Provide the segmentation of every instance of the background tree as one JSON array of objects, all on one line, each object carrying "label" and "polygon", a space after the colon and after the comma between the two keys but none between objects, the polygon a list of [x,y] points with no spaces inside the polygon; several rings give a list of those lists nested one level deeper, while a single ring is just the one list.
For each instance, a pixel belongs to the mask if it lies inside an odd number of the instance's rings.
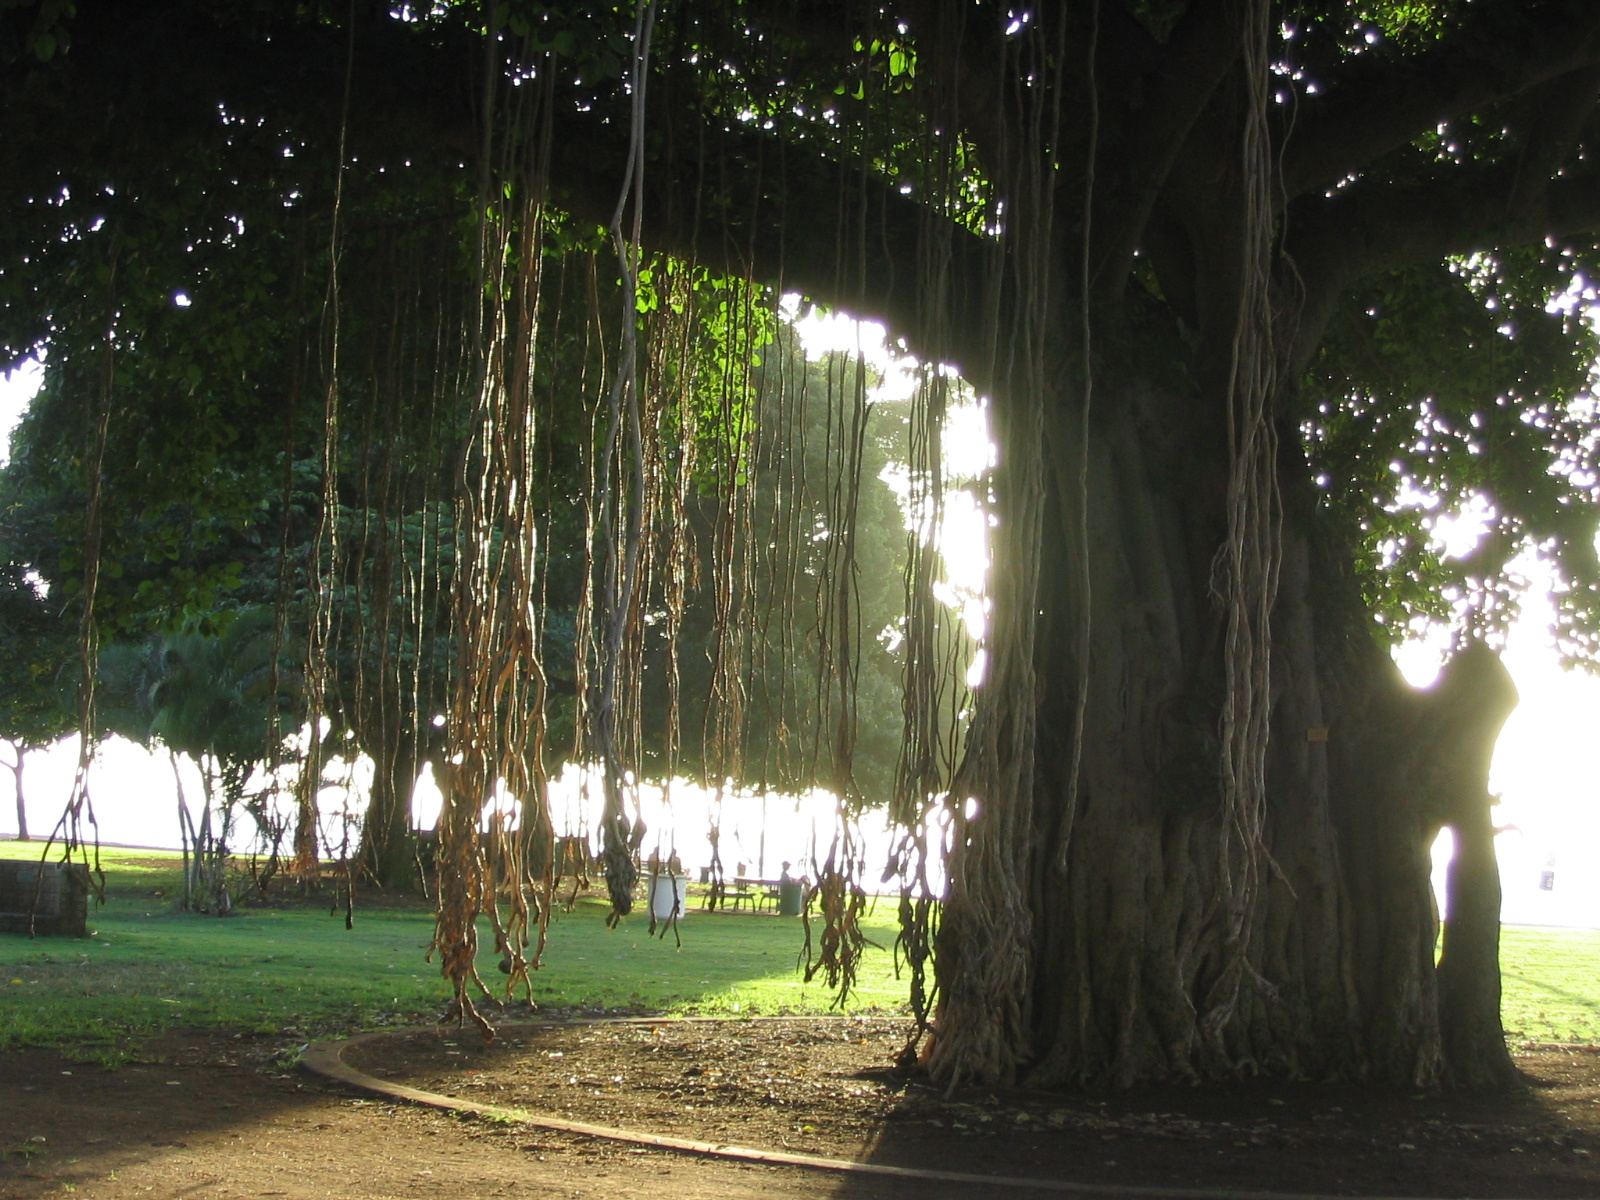
[{"label": "background tree", "polygon": [[0,638],[4,647],[0,660],[0,736],[10,744],[13,761],[4,764],[13,774],[19,840],[29,840],[24,787],[27,755],[73,731],[78,717],[72,702],[72,682],[78,649],[74,631],[65,615],[66,605],[60,597],[50,597],[48,578],[39,571],[38,547],[47,542],[55,518],[50,506],[12,490],[0,520]]},{"label": "background tree", "polygon": [[[147,746],[161,745],[170,754],[178,791],[178,812],[184,852],[184,907],[213,915],[229,915],[234,905],[227,872],[236,820],[247,803],[247,788],[257,770],[276,766],[272,738],[292,735],[280,719],[295,710],[292,692],[297,675],[291,662],[275,662],[273,613],[267,608],[223,612],[174,633],[111,646],[101,653],[99,672],[103,693],[100,709],[106,728]],[[185,799],[177,757],[188,756],[199,769],[202,792],[197,817]],[[276,780],[268,776],[252,810],[258,822],[264,821]]]},{"label": "background tree", "polygon": [[30,840],[24,794],[24,772],[28,754],[51,744],[71,730],[76,718],[65,698],[69,691],[63,679],[72,664],[74,649],[72,631],[64,626],[42,592],[43,584],[26,564],[12,562],[0,578],[0,737],[8,743],[14,761],[1,763],[14,774],[18,840]]}]

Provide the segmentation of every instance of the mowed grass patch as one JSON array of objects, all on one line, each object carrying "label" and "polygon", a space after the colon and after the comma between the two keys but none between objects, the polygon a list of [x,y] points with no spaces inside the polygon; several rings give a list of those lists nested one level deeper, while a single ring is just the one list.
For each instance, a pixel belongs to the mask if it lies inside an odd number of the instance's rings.
[{"label": "mowed grass patch", "polygon": [[1600,931],[1520,927],[1504,927],[1501,940],[1502,1016],[1507,1036],[1515,1041],[1600,1043]]},{"label": "mowed grass patch", "polygon": [[[178,885],[178,856],[171,852],[106,850],[108,903],[91,914],[94,938],[36,940],[0,934],[0,1049],[21,1045],[112,1047],[175,1027],[309,1037],[381,1025],[430,1021],[441,1015],[448,991],[425,955],[433,929],[426,904],[357,908],[354,930],[324,907],[249,909],[226,920],[182,914],[172,908]],[[553,920],[544,967],[533,975],[534,1001],[542,1007],[717,1014],[829,1011],[835,997],[820,979],[807,985],[796,969],[804,938],[800,921],[768,915],[691,912],[678,927],[682,941],[649,937],[646,918],[638,912],[614,932],[604,928],[604,904],[590,900]],[[1507,927],[1502,937],[1505,1026],[1512,1040],[1600,1042],[1600,932]],[[892,906],[885,901],[868,920],[869,946],[847,1011],[899,1011],[906,1003],[906,981],[894,978]],[[483,980],[498,993],[505,980],[487,948],[479,959]],[[0,842],[0,858],[38,858],[39,845]]]},{"label": "mowed grass patch", "polygon": [[[91,912],[92,938],[62,939],[0,935],[0,1049],[21,1045],[113,1047],[174,1027],[311,1037],[382,1025],[437,1019],[449,997],[447,987],[425,955],[432,935],[432,913],[425,904],[357,908],[353,930],[324,907],[249,908],[223,919],[177,913],[178,856],[159,852],[108,850],[101,855],[107,874],[107,904]],[[539,1006],[733,1014],[828,1011],[835,997],[820,981],[807,985],[795,968],[804,940],[800,921],[763,914],[690,913],[678,926],[681,939],[649,937],[647,917],[637,913],[614,931],[605,929],[603,903],[583,900],[573,912],[555,915],[543,968],[533,975],[533,999]],[[906,983],[894,979],[892,907],[885,903],[865,931],[881,948],[869,948],[847,1011],[898,1010],[906,1001]],[[486,984],[500,996],[504,983],[485,927],[478,968]],[[0,842],[0,856],[37,858],[38,845]]]}]

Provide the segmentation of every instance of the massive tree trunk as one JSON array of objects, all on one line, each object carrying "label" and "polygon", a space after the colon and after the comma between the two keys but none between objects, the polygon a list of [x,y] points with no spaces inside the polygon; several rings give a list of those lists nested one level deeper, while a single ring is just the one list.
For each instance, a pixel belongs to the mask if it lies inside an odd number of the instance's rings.
[{"label": "massive tree trunk", "polygon": [[[980,797],[976,815],[960,829],[936,966],[943,996],[929,1053],[936,1071],[1049,1085],[1128,1086],[1149,1080],[1227,1078],[1260,1071],[1291,1078],[1375,1078],[1413,1085],[1502,1082],[1512,1073],[1498,1023],[1498,895],[1484,787],[1493,737],[1513,702],[1497,660],[1481,647],[1462,656],[1432,694],[1410,690],[1375,638],[1340,539],[1325,525],[1294,428],[1281,431],[1282,569],[1272,628],[1272,710],[1262,862],[1237,1000],[1231,1004],[1224,910],[1218,881],[1224,857],[1218,782],[1225,615],[1217,598],[1215,561],[1226,528],[1224,424],[1180,369],[1182,344],[1144,333],[1098,361],[1085,489],[1077,481],[1081,408],[1058,402],[1048,434],[1036,643],[1038,769],[1026,795]],[[1429,848],[1442,820],[1458,829],[1446,958],[1437,972]],[[1082,755],[1073,781],[1073,745],[1080,686],[1084,695]],[[1088,661],[1078,656],[1086,577],[1091,615]],[[1088,562],[1076,556],[1086,493]],[[990,688],[1013,686],[991,672]]]}]

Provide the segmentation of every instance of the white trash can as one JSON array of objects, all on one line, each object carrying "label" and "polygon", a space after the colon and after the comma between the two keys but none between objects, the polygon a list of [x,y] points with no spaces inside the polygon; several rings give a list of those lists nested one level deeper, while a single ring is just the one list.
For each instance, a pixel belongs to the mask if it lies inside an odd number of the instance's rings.
[{"label": "white trash can", "polygon": [[676,914],[680,919],[688,914],[688,880],[686,876],[657,875],[652,877],[651,898],[651,916],[658,921],[669,920]]}]

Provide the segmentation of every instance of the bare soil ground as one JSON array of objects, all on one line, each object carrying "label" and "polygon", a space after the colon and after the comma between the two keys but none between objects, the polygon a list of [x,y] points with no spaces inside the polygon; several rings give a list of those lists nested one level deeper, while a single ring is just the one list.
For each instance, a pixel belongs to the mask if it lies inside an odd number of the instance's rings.
[{"label": "bare soil ground", "polygon": [[[475,1100],[661,1133],[900,1165],[1112,1184],[1226,1188],[1369,1196],[1600,1197],[1600,1050],[1527,1046],[1518,1051],[1525,1087],[1493,1096],[1358,1089],[1346,1086],[1261,1084],[1232,1090],[1149,1090],[1105,1097],[968,1090],[948,1097],[894,1073],[889,1066],[905,1032],[898,1020],[852,1019],[509,1027],[492,1047],[466,1029],[403,1034],[354,1050],[351,1064],[381,1077]],[[96,1197],[703,1197],[713,1200],[811,1200],[823,1197],[901,1199],[1042,1194],[980,1186],[901,1181],[723,1162],[478,1120],[352,1094],[292,1069],[283,1043],[180,1034],[150,1045],[140,1062],[111,1071],[39,1050],[0,1055],[0,1197],[19,1200],[68,1193]]]}]

